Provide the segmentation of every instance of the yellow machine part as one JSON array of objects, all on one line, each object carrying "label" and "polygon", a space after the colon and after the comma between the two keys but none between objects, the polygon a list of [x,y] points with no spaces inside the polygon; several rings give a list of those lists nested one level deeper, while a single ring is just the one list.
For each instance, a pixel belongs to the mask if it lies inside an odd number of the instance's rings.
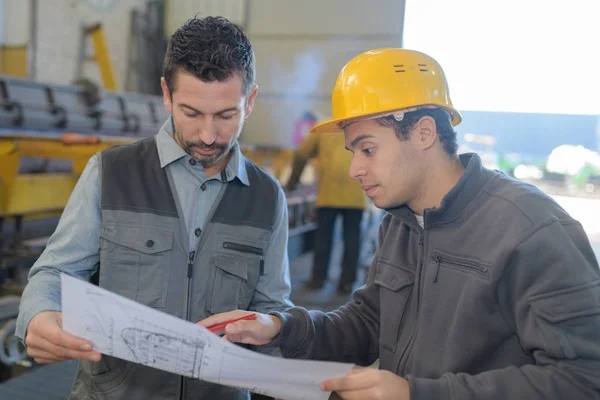
[{"label": "yellow machine part", "polygon": [[65,173],[58,173],[54,174],[21,174],[17,176],[12,185],[5,209],[6,214],[11,215],[15,215],[40,216],[44,214],[50,215],[62,211],[77,181],[77,177],[73,174]]},{"label": "yellow machine part", "polygon": [[[0,136],[0,217],[9,218],[22,216],[26,219],[42,218],[60,215],[78,179],[91,156],[102,150],[115,145],[134,142],[140,138],[122,137],[95,137],[73,134],[56,137],[20,135]],[[241,149],[245,156],[271,173],[276,179],[280,179],[285,168],[291,164],[294,150],[288,150],[242,145]],[[71,160],[73,170],[69,173],[50,173],[18,174],[20,159],[24,157]]]},{"label": "yellow machine part", "polygon": [[[79,136],[83,139],[78,142],[71,136],[67,142],[64,138],[55,138],[23,136],[14,135],[0,137],[0,217],[9,218],[20,216],[29,219],[60,215],[77,181],[89,159],[94,154],[113,145],[134,142],[137,138],[105,138],[99,139],[94,143],[87,144],[89,137]],[[70,160],[72,164],[72,173],[52,173],[18,174],[19,165],[21,157],[37,157],[45,159],[57,159]]]}]

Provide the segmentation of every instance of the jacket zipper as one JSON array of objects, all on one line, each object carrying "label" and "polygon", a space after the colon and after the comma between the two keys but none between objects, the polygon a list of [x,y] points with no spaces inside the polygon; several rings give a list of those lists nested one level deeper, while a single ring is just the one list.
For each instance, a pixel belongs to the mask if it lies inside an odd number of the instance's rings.
[{"label": "jacket zipper", "polygon": [[[400,376],[404,376],[404,370],[409,356],[412,349],[417,332],[418,324],[418,320],[420,305],[421,294],[422,290],[421,279],[424,262],[423,261],[425,256],[424,243],[424,233],[421,233],[419,237],[419,241],[418,243],[421,248],[421,254],[417,276],[416,287],[416,303],[415,326],[413,330],[409,339],[409,343],[403,351],[402,354],[398,360],[397,371]],[[402,372],[400,375],[400,370]]]},{"label": "jacket zipper", "polygon": [[223,245],[224,248],[244,253],[248,253],[255,254],[260,256],[260,275],[264,275],[264,250],[259,247],[252,246],[231,242],[224,242]]},{"label": "jacket zipper", "polygon": [[457,266],[462,268],[471,270],[480,275],[484,275],[488,272],[488,268],[475,263],[453,257],[446,254],[442,254],[438,251],[434,251],[432,256],[433,260],[437,262],[437,266],[436,271],[433,282],[437,282],[437,279],[441,263],[445,264]]}]

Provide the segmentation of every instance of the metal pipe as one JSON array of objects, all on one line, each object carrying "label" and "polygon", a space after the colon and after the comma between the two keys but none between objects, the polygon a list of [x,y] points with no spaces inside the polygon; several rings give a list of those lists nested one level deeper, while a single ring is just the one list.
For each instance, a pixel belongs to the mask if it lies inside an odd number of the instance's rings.
[{"label": "metal pipe", "polygon": [[38,42],[37,38],[38,18],[38,0],[30,0],[30,12],[29,27],[28,50],[27,52],[28,74],[29,79],[35,80],[37,75],[37,48]]}]

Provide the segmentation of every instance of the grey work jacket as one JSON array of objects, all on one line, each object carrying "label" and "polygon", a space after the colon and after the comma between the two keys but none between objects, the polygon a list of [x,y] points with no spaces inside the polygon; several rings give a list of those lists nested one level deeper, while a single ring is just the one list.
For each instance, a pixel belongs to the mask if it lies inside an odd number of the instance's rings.
[{"label": "grey work jacket", "polygon": [[355,292],[353,301],[338,310],[327,313],[296,308],[278,314],[283,321],[283,332],[271,345],[280,346],[285,357],[307,358],[351,362],[367,365],[380,358],[380,368],[409,379],[412,400],[515,400],[600,399],[600,272],[597,261],[581,224],[569,216],[556,202],[534,187],[483,167],[476,153],[460,156],[466,169],[458,184],[446,195],[439,208],[426,210],[423,230],[406,206],[390,210],[380,228],[380,246],[372,264],[367,284]]}]

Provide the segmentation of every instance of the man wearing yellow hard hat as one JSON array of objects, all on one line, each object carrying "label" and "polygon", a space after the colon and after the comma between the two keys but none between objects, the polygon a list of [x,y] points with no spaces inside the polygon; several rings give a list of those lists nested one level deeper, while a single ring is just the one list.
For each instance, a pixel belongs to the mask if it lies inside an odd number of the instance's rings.
[{"label": "man wearing yellow hard hat", "polygon": [[[380,242],[366,285],[354,293],[352,302],[332,312],[310,311],[297,307],[226,327],[229,341],[279,346],[286,357],[332,360],[369,365],[379,358],[379,369],[360,369],[322,384],[322,390],[335,390],[343,399],[446,399],[450,400],[501,399],[600,399],[600,268],[581,225],[539,189],[483,167],[477,154],[457,154],[455,127],[462,119],[452,104],[442,67],[432,58],[415,50],[379,49],[363,53],[348,63],[340,73],[333,94],[333,119],[314,128],[314,132],[343,130],[346,146],[353,154],[350,172],[377,206],[388,211],[380,227]],[[201,323],[209,325],[245,311],[234,311],[209,318]]]}]

